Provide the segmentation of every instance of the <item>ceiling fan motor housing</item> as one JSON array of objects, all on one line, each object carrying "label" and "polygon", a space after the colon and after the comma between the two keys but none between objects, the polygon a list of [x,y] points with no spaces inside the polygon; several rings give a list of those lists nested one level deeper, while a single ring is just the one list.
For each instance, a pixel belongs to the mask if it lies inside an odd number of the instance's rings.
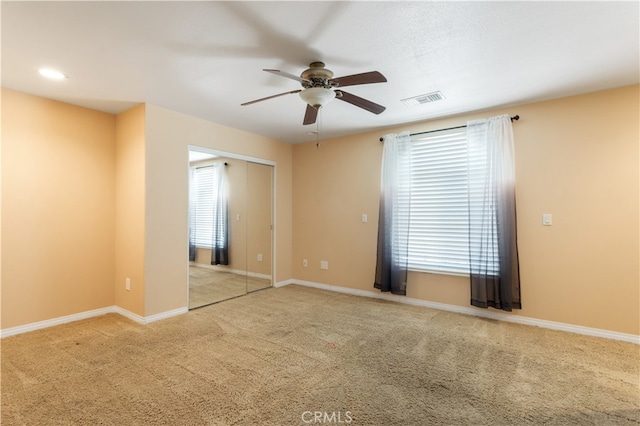
[{"label": "ceiling fan motor housing", "polygon": [[331,70],[325,68],[325,64],[322,62],[313,62],[310,64],[310,68],[302,72],[300,76],[303,80],[302,85],[305,89],[307,88],[316,87],[331,88],[332,86],[328,81],[333,78],[334,74]]}]

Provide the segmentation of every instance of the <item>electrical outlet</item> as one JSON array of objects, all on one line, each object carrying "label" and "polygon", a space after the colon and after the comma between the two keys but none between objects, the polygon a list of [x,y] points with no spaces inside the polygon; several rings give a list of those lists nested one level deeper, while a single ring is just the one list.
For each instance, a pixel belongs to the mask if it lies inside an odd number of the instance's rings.
[{"label": "electrical outlet", "polygon": [[263,256],[262,254],[258,254],[257,257],[257,261],[262,262],[263,260]]},{"label": "electrical outlet", "polygon": [[131,282],[130,278],[127,277],[125,280],[125,287],[126,291],[130,291],[131,287]]},{"label": "electrical outlet", "polygon": [[328,261],[321,261],[320,264],[320,269],[327,270],[328,270]]}]

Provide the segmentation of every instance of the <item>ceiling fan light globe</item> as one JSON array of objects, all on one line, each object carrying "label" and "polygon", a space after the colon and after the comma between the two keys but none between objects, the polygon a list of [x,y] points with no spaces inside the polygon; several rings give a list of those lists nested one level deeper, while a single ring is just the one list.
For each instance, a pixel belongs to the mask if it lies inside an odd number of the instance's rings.
[{"label": "ceiling fan light globe", "polygon": [[325,105],[335,98],[335,94],[333,90],[321,87],[312,87],[304,90],[299,93],[300,97],[308,104],[315,108],[323,107]]}]

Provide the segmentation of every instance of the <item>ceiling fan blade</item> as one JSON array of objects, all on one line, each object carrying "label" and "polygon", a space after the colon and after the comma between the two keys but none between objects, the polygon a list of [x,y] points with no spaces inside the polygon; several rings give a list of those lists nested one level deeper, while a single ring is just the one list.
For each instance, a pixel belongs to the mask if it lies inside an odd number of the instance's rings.
[{"label": "ceiling fan blade", "polygon": [[317,118],[318,110],[314,107],[308,104],[307,105],[306,110],[303,122],[303,125],[307,125],[315,123]]},{"label": "ceiling fan blade", "polygon": [[387,82],[386,78],[378,71],[373,71],[364,73],[356,74],[330,79],[329,82],[330,84],[338,87],[342,87],[356,85],[375,83]]},{"label": "ceiling fan blade", "polygon": [[341,91],[336,91],[338,94],[337,99],[347,102],[351,104],[359,107],[371,112],[375,114],[380,114],[387,108],[378,104],[377,104],[365,99],[349,93],[339,90]]},{"label": "ceiling fan blade", "polygon": [[304,82],[311,83],[309,80],[304,79],[300,77],[283,71],[271,69],[264,69],[262,70],[276,75],[277,75],[288,78],[304,83]]},{"label": "ceiling fan blade", "polygon": [[298,90],[295,90],[278,94],[262,98],[247,102],[241,104],[241,106],[244,106],[252,104],[266,100],[282,96],[284,95],[298,93],[302,91],[302,89]]}]

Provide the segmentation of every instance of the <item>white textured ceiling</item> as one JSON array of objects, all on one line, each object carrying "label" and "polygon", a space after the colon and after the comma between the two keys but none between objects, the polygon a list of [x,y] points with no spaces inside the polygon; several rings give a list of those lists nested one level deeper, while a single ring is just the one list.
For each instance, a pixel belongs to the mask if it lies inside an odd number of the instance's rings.
[{"label": "white textured ceiling", "polygon": [[[278,69],[298,75],[313,61],[324,61],[337,77],[375,70],[384,74],[389,82],[349,87],[349,92],[387,107],[379,116],[337,100],[324,107],[319,119],[321,137],[331,137],[462,113],[571,95],[638,83],[640,78],[639,2],[627,2],[176,2],[1,2],[2,86],[116,114],[135,104],[144,102],[291,143],[315,140],[316,125],[302,126],[305,104],[295,93],[248,106],[239,106],[243,102],[301,88],[297,81],[263,72],[263,68]],[[401,99],[440,90],[447,99],[411,108],[401,103]],[[56,67],[70,77],[58,83],[41,78],[36,71],[41,66]]]}]

